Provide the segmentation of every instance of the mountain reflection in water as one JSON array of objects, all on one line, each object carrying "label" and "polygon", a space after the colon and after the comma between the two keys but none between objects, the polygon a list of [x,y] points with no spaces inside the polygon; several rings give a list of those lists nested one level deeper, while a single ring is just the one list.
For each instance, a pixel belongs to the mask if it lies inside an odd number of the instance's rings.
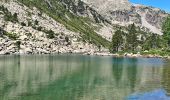
[{"label": "mountain reflection in water", "polygon": [[167,94],[170,93],[170,76],[169,78],[170,69],[169,64],[165,60],[153,58],[150,59],[146,58],[120,58],[106,57],[94,56],[72,55],[30,55],[26,56],[0,56],[0,100],[47,100],[123,100],[129,96],[136,93],[146,93],[160,88],[166,90]]}]

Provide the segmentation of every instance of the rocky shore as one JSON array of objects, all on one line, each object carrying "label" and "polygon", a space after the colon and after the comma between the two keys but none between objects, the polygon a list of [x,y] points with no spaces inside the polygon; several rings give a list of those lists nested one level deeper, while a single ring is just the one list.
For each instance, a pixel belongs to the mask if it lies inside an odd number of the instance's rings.
[{"label": "rocky shore", "polygon": [[117,54],[108,53],[110,52],[106,52],[100,53],[102,52],[97,52],[91,55],[105,56],[109,56],[118,57],[122,57],[135,58],[158,58],[169,59],[170,61],[170,56],[164,56],[158,55],[154,54],[156,55],[149,54],[143,55],[139,53],[137,54],[129,53],[119,54],[115,53]]},{"label": "rocky shore", "polygon": [[[11,45],[7,50],[3,51],[2,50],[0,51],[0,55],[32,55],[37,54],[41,55],[46,54],[77,54],[86,55],[90,55],[105,56],[109,56],[118,57],[122,57],[116,54],[113,54],[106,51],[105,51],[101,53],[101,51],[99,51],[91,49],[91,50],[87,48],[85,49],[76,49],[74,50],[73,48],[65,47],[60,47],[59,49],[55,50],[50,50],[39,48],[34,49],[32,48],[33,49],[29,48],[23,48],[18,51],[18,50],[15,46]],[[0,48],[1,49],[2,49],[2,47]]]},{"label": "rocky shore", "polygon": [[[86,53],[91,55],[98,51],[99,51],[98,47],[92,44],[87,43],[83,42],[79,42],[73,41],[74,39],[73,40],[69,40],[67,43],[65,39],[61,40],[57,40],[43,39],[43,41],[37,40],[28,40],[30,41],[24,40],[11,40],[7,38],[0,38],[0,55],[15,54],[19,54],[23,55],[24,54],[44,54],[61,53],[79,53],[84,54]],[[107,51],[107,49],[102,48],[102,51]]]},{"label": "rocky shore", "polygon": [[[103,48],[102,51],[98,51],[100,50],[96,47],[95,49],[93,45],[89,46],[89,44],[86,44],[82,45],[84,44],[80,45],[83,47],[77,46],[79,45],[75,46],[60,46],[53,48],[43,48],[38,47],[38,45],[33,48],[34,47],[29,48],[31,47],[27,47],[23,45],[22,44],[20,50],[18,50],[18,48],[14,45],[16,44],[12,44],[14,42],[9,41],[11,42],[3,41],[5,42],[4,44],[8,44],[9,45],[4,47],[8,48],[5,50],[3,50],[4,46],[1,46],[0,47],[0,55],[26,55],[43,54],[77,54],[88,55],[105,56],[120,57],[137,58],[161,58],[170,60],[170,56],[164,56],[148,54],[146,55],[141,55],[140,53],[136,54],[131,53],[117,54],[117,53],[115,54],[111,53],[106,49]],[[10,44],[7,43],[12,43]]]}]

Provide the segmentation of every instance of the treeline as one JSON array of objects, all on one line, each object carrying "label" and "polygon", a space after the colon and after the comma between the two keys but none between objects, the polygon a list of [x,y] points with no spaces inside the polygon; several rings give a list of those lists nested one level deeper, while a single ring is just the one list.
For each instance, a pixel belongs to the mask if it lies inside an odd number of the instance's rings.
[{"label": "treeline", "polygon": [[127,52],[134,53],[148,51],[148,52],[151,51],[157,53],[164,52],[164,54],[165,54],[170,51],[170,21],[170,17],[168,17],[163,25],[163,35],[160,35],[152,33],[147,33],[140,30],[141,29],[134,25],[136,24],[129,25],[129,28],[128,26],[127,31],[124,31],[124,30],[120,28],[113,34],[112,41],[110,48],[110,50],[112,53],[123,52]]}]

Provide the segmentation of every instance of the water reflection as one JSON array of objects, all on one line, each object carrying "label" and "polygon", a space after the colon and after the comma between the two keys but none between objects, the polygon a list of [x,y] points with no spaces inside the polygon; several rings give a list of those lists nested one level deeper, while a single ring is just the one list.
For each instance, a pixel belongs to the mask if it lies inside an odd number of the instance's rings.
[{"label": "water reflection", "polygon": [[[133,58],[119,58],[105,57],[93,56],[71,55],[35,55],[31,56],[0,56],[0,100],[10,100],[8,99],[17,100],[122,100],[129,95],[133,93],[137,93],[149,91],[159,88],[161,88],[162,75],[164,80],[163,85],[164,83],[166,87],[169,81],[166,77],[170,74],[162,74],[164,72],[167,73],[168,65],[166,69],[163,60],[159,59],[147,59],[141,58],[137,59]],[[163,72],[162,71],[163,67]]]},{"label": "water reflection", "polygon": [[170,96],[170,63],[168,62],[164,64],[166,65],[163,67],[162,83],[162,84],[167,93],[168,96]]}]

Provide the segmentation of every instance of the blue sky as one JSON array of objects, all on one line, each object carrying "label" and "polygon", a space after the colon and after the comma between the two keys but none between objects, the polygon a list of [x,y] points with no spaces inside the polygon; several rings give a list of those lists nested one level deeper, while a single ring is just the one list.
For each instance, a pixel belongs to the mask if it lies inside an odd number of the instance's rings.
[{"label": "blue sky", "polygon": [[168,12],[170,12],[170,0],[129,0],[130,2],[139,4],[143,4],[148,6],[152,6],[155,7],[160,8]]}]

